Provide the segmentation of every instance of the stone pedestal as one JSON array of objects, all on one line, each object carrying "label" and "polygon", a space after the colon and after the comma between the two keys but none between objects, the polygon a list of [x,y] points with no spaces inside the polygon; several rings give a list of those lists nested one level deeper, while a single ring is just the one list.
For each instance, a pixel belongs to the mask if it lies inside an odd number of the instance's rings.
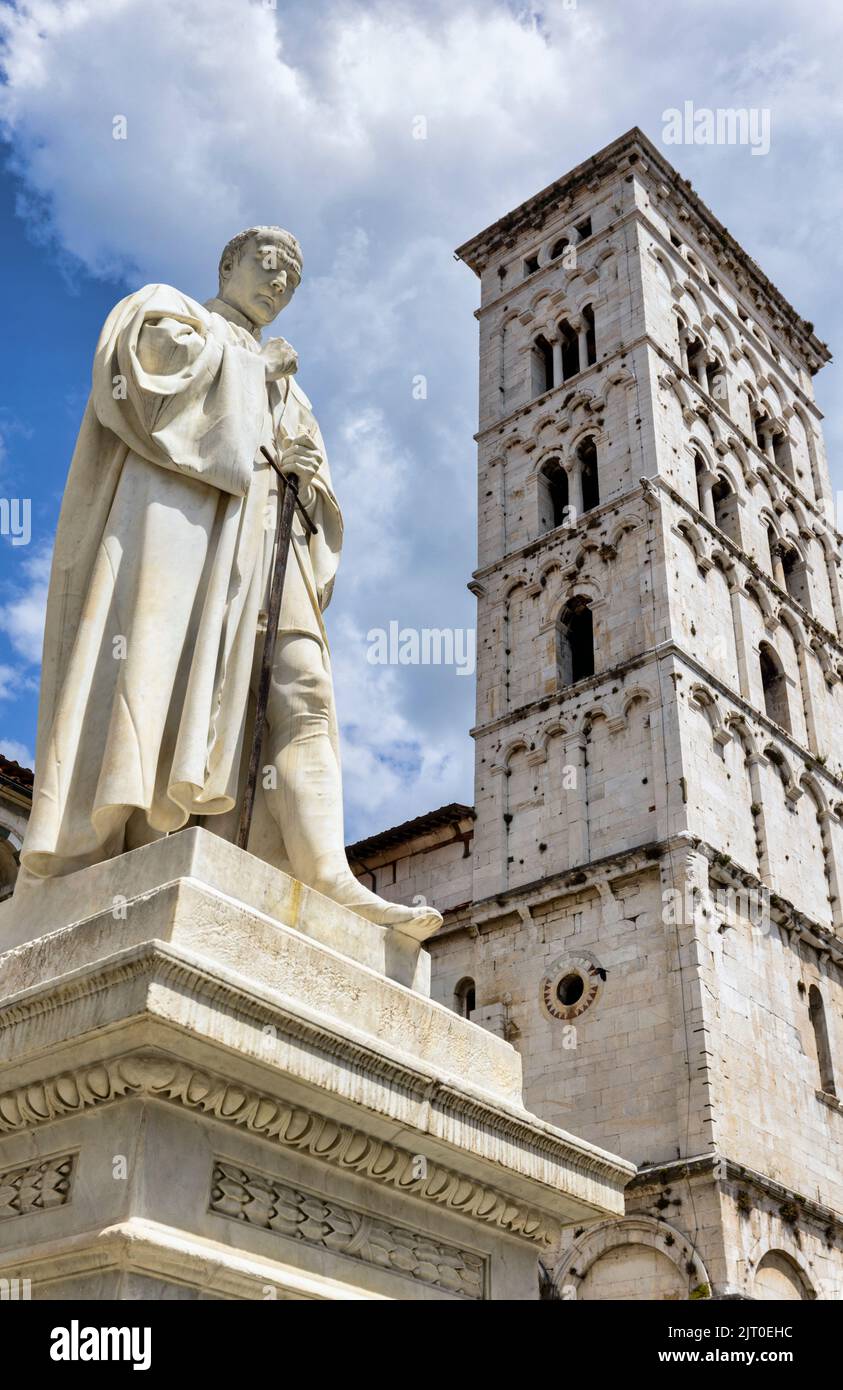
[{"label": "stone pedestal", "polygon": [[32,1298],[110,1298],[531,1299],[537,1297],[537,1262],[563,1225],[620,1213],[631,1166],[538,1120],[521,1106],[521,1059],[509,1044],[428,999],[428,954],[409,938],[377,928],[204,830],[192,828],[108,862],[20,893],[0,910],[0,1279],[30,1279]]}]

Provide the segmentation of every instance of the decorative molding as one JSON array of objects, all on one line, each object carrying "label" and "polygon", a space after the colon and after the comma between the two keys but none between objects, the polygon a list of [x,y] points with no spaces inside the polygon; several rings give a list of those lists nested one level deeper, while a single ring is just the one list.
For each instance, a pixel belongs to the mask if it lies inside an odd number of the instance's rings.
[{"label": "decorative molding", "polygon": [[199,1112],[309,1156],[543,1246],[552,1245],[558,1235],[558,1226],[551,1218],[468,1176],[428,1160],[423,1176],[416,1176],[419,1156],[352,1127],[158,1053],[139,1052],[68,1072],[0,1095],[0,1133],[24,1132],[45,1123],[129,1097],[166,1101]]},{"label": "decorative molding", "polygon": [[398,1224],[377,1218],[328,1198],[287,1185],[267,1175],[248,1171],[221,1159],[214,1160],[209,1206],[210,1211],[312,1246],[347,1256],[469,1299],[483,1300],[486,1288],[486,1259],[475,1254],[436,1240]]},{"label": "decorative molding", "polygon": [[70,1189],[75,1160],[75,1153],[56,1157],[32,1164],[0,1172],[0,1221],[65,1205],[70,1201]]},{"label": "decorative molding", "polygon": [[[769,1177],[730,1158],[716,1153],[707,1153],[684,1159],[672,1160],[640,1169],[627,1188],[628,1197],[640,1200],[639,1194],[648,1191],[661,1192],[668,1183],[698,1179],[751,1185],[766,1196],[775,1206],[789,1201],[797,1205],[803,1217],[809,1218],[822,1227],[832,1226],[837,1230],[843,1231],[843,1213]],[[818,1099],[825,1093],[816,1092]]]}]

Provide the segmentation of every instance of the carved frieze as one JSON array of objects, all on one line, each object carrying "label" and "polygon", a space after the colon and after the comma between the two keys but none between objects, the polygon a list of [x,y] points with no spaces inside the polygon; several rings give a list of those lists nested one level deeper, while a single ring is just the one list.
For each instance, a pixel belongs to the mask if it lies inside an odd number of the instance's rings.
[{"label": "carved frieze", "polygon": [[259,1173],[247,1171],[229,1162],[218,1160],[214,1163],[209,1210],[303,1243],[368,1263],[454,1294],[473,1299],[483,1299],[485,1286],[485,1262],[482,1257],[381,1219]]},{"label": "carved frieze", "polygon": [[71,1181],[75,1155],[64,1155],[0,1172],[0,1220],[51,1209],[69,1202]]},{"label": "carved frieze", "polygon": [[22,1132],[67,1115],[85,1113],[93,1107],[132,1096],[165,1101],[190,1109],[366,1178],[544,1246],[552,1244],[557,1236],[556,1224],[537,1211],[468,1176],[429,1160],[418,1173],[418,1155],[340,1122],[160,1054],[145,1052],[113,1059],[0,1094],[0,1133]]}]

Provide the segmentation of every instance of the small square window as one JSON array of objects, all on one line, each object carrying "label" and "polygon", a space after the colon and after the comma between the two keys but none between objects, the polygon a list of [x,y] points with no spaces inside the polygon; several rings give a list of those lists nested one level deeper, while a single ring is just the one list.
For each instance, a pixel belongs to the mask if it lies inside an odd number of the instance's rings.
[{"label": "small square window", "polygon": [[592,233],[592,222],[589,216],[575,226],[575,230],[580,241],[590,237]]},{"label": "small square window", "polygon": [[673,246],[677,248],[681,248],[682,244],[681,238],[673,231],[671,229],[670,234],[670,239]]},{"label": "small square window", "polygon": [[525,258],[524,263],[524,273],[525,277],[535,273],[539,268],[539,263],[538,254]]}]

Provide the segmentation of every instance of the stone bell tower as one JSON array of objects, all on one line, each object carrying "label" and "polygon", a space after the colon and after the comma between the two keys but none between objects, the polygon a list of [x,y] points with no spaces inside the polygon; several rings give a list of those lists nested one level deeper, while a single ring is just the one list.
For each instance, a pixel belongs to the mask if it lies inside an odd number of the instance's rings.
[{"label": "stone bell tower", "polygon": [[635,1162],[625,1217],[581,1228],[548,1269],[548,1296],[575,1298],[843,1298],[843,901],[843,682],[840,548],[812,376],[830,357],[825,346],[658,151],[636,128],[468,242],[457,253],[480,278],[479,544],[472,589],[478,600],[476,771],[471,900],[452,910],[432,948],[436,995],[514,1042],[524,1061],[527,1104],[540,1115]]}]

